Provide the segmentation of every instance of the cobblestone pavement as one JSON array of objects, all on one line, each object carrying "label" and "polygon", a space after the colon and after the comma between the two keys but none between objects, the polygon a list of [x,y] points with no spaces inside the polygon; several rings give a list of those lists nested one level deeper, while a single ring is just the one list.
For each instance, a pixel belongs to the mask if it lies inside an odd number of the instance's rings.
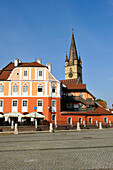
[{"label": "cobblestone pavement", "polygon": [[75,131],[76,132],[69,132],[47,133],[28,134],[8,135],[0,135],[0,170],[7,170],[9,169],[14,170],[18,169],[19,170],[62,170],[85,169],[113,169],[113,129],[104,129],[100,130],[83,130],[79,132]]}]

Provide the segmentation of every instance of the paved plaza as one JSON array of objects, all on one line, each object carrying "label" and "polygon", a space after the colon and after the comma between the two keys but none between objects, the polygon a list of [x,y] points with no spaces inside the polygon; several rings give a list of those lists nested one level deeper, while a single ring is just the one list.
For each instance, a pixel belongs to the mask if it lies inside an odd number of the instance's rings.
[{"label": "paved plaza", "polygon": [[46,133],[29,134],[7,135],[0,135],[0,170],[16,169],[21,170],[33,170],[37,169],[44,170],[56,170],[89,169],[113,169],[113,129],[104,129],[100,130],[83,130],[79,132],[75,131],[76,132],[69,132],[71,131],[66,132]]}]

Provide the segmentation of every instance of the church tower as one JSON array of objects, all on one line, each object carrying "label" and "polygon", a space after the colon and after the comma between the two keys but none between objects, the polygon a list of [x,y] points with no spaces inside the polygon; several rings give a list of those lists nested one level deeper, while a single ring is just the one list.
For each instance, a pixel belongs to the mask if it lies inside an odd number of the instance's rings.
[{"label": "church tower", "polygon": [[73,32],[72,34],[71,45],[70,47],[69,60],[67,55],[66,53],[65,66],[65,80],[72,79],[78,79],[78,83],[81,84],[82,82],[82,64],[80,54],[78,59],[78,56],[76,46]]}]

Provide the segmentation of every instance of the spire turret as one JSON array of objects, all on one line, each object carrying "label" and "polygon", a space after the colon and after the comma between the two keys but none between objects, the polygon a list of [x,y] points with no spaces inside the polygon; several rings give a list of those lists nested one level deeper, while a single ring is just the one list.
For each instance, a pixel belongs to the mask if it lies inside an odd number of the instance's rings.
[{"label": "spire turret", "polygon": [[71,45],[70,49],[69,58],[69,65],[73,65],[74,64],[74,60],[77,59],[78,59],[78,57],[75,43],[74,34],[72,33]]}]

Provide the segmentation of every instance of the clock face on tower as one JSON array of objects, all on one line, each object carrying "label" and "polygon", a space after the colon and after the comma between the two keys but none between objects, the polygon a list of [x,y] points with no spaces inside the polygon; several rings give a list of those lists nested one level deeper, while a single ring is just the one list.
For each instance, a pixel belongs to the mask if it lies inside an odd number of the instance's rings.
[{"label": "clock face on tower", "polygon": [[71,79],[73,77],[72,68],[70,68],[70,71],[68,75]]}]

